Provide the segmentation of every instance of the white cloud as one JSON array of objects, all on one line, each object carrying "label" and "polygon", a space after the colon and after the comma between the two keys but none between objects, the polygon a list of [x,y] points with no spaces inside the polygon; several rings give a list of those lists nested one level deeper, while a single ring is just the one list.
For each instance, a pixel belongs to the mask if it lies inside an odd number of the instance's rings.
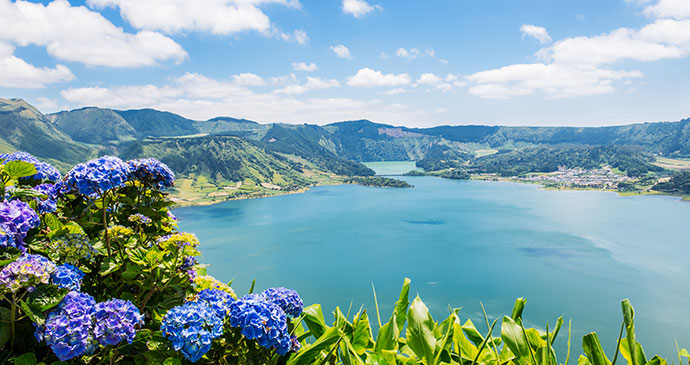
[{"label": "white cloud", "polygon": [[58,108],[58,105],[57,100],[49,98],[43,97],[39,97],[37,98],[36,107],[40,110],[44,112],[48,110],[54,110]]},{"label": "white cloud", "polygon": [[469,89],[470,94],[493,99],[504,99],[514,96],[528,95],[538,91],[545,92],[550,98],[561,98],[582,95],[595,95],[607,93],[614,91],[613,81],[639,77],[643,75],[638,71],[619,71],[591,66],[585,66],[577,67],[572,65],[550,64],[534,63],[536,64],[519,64],[507,66],[497,69],[475,73],[467,78],[469,82],[473,84]]},{"label": "white cloud", "polygon": [[293,61],[292,66],[295,71],[303,71],[312,72],[317,70],[318,66],[314,63],[306,64],[308,63],[302,62],[294,62]]},{"label": "white cloud", "polygon": [[333,46],[329,48],[338,56],[336,57],[338,57],[346,59],[352,59],[349,49],[345,46],[341,44],[342,45]]},{"label": "white cloud", "polygon": [[402,94],[407,92],[407,89],[401,88],[393,88],[395,89],[391,89],[384,92],[381,94],[388,95],[397,95]]},{"label": "white cloud", "polygon": [[233,75],[234,84],[242,86],[261,86],[267,83],[259,76],[255,74],[249,73],[242,73],[238,75]]},{"label": "white cloud", "polygon": [[0,86],[14,88],[44,88],[47,84],[70,81],[76,78],[71,71],[64,65],[58,65],[53,68],[44,67],[40,68],[30,64],[20,58],[14,56],[14,47],[8,44],[0,43]]},{"label": "white cloud", "polygon": [[520,28],[521,33],[523,34],[523,38],[526,36],[532,37],[538,40],[540,44],[549,44],[552,40],[545,28],[529,24],[523,24]]},{"label": "white cloud", "polygon": [[382,11],[382,7],[378,5],[371,5],[364,0],[342,0],[342,11],[347,14],[353,15],[354,17],[358,18],[362,17],[371,12],[377,9]]},{"label": "white cloud", "polygon": [[88,5],[94,8],[118,7],[120,11],[121,16],[136,29],[154,30],[169,33],[175,33],[188,31],[201,32],[206,32],[219,35],[226,35],[243,31],[252,30],[267,34],[273,29],[270,18],[258,7],[265,3],[276,3],[293,7],[300,7],[299,1],[274,0],[135,0],[87,0]]},{"label": "white cloud", "polygon": [[401,74],[383,74],[382,72],[367,68],[362,68],[353,76],[348,78],[347,85],[355,87],[364,87],[387,86],[396,86],[409,84],[411,80],[409,75],[405,73]]},{"label": "white cloud", "polygon": [[[378,99],[332,98],[309,98],[299,99],[296,94],[288,94],[275,92],[257,93],[229,82],[215,80],[199,74],[186,74],[175,79],[168,85],[129,85],[109,87],[97,87],[75,88],[64,90],[59,94],[71,104],[66,107],[97,106],[121,109],[140,108],[152,108],[168,111],[199,120],[203,120],[220,115],[229,115],[264,122],[309,123],[325,123],[340,120],[352,120],[364,118],[370,118],[384,122],[408,123],[428,120],[430,113],[417,109],[413,109],[403,104],[387,104]],[[333,80],[321,80],[321,82],[333,84]],[[320,83],[316,81],[311,81],[312,86]]]},{"label": "white cloud", "polygon": [[324,80],[320,78],[316,77],[307,77],[307,82],[303,85],[290,85],[285,87],[281,89],[276,90],[277,93],[284,94],[302,94],[309,91],[313,90],[340,87],[340,83],[334,79],[328,80]]},{"label": "white cloud", "polygon": [[309,42],[310,38],[304,30],[299,29],[294,31],[293,36],[296,42],[301,45],[305,45]]},{"label": "white cloud", "polygon": [[409,60],[413,60],[421,55],[421,53],[418,48],[412,48],[408,50],[404,48],[401,47],[396,50],[396,55],[402,58],[405,58]]},{"label": "white cloud", "polygon": [[432,73],[425,73],[421,75],[420,76],[416,82],[417,84],[424,85],[436,85],[442,82],[444,80]]},{"label": "white cloud", "polygon": [[59,59],[80,62],[90,66],[127,67],[149,66],[165,60],[183,61],[188,55],[180,45],[171,39],[159,33],[146,30],[135,33],[127,33],[114,25],[100,14],[83,7],[73,7],[65,0],[56,0],[46,5],[38,4],[20,0],[13,2],[6,0],[0,0],[0,12],[4,24],[0,28],[0,39],[21,46],[33,45],[44,46],[49,54]]},{"label": "white cloud", "polygon": [[439,90],[445,92],[449,91],[456,87],[460,87],[465,85],[464,81],[459,81],[457,76],[450,74],[448,74],[444,79],[432,73],[424,73],[415,81],[415,86],[425,86],[430,88]]},{"label": "white cloud", "polygon": [[645,8],[644,12],[648,15],[663,18],[670,18],[679,19],[690,18],[690,1],[684,0],[661,0],[656,4]]}]

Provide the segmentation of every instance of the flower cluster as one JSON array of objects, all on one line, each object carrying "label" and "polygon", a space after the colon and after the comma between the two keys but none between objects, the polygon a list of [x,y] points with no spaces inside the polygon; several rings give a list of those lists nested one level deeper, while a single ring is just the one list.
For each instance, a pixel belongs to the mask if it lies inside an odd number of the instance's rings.
[{"label": "flower cluster", "polygon": [[37,198],[36,200],[38,209],[40,214],[50,213],[54,213],[57,209],[55,185],[48,183],[44,183],[36,186],[32,189],[46,196],[46,198],[44,199]]},{"label": "flower cluster", "polygon": [[300,296],[295,290],[280,287],[278,288],[270,288],[263,291],[261,295],[266,301],[279,306],[288,315],[297,317],[302,313],[303,307],[303,302]]},{"label": "flower cluster", "polygon": [[131,302],[119,299],[113,299],[108,301],[99,303],[94,306],[93,314],[95,322],[93,331],[96,339],[101,345],[115,345],[123,341],[127,341],[131,345],[136,335],[136,327],[143,324],[143,317],[136,306],[134,306]]},{"label": "flower cluster", "polygon": [[90,295],[71,290],[56,308],[48,313],[45,324],[36,328],[35,336],[39,342],[44,340],[62,362],[84,355],[92,354],[99,344],[104,345],[116,345],[123,341],[127,341],[130,345],[136,336],[135,327],[143,323],[143,317],[135,306],[131,302],[118,299],[97,303]]},{"label": "flower cluster", "polygon": [[48,180],[54,182],[59,181],[62,177],[60,173],[56,168],[49,164],[42,162],[27,152],[16,152],[11,154],[0,154],[0,161],[4,160],[4,162],[14,161],[18,160],[34,164],[37,171],[37,174],[21,179]]},{"label": "flower cluster", "polygon": [[216,312],[203,302],[195,301],[191,301],[179,306],[175,307],[168,311],[161,322],[161,330],[164,336],[171,341],[173,349],[182,353],[186,359],[192,362],[199,360],[204,354],[210,350],[213,339],[221,336],[223,331],[223,322]]},{"label": "flower cluster", "polygon": [[13,200],[8,202],[0,203],[0,222],[3,226],[2,229],[5,235],[11,235],[12,238],[0,239],[0,242],[11,242],[19,248],[23,248],[23,240],[31,228],[37,227],[40,223],[38,215],[27,203],[17,200]]},{"label": "flower cluster", "polygon": [[61,288],[65,288],[71,291],[81,291],[81,282],[85,274],[79,269],[73,265],[69,264],[64,264],[57,267],[51,276],[51,280],[52,284],[57,286]]},{"label": "flower cluster", "polygon": [[79,164],[69,171],[64,180],[63,192],[77,192],[82,195],[93,198],[100,196],[104,193],[112,189],[124,186],[129,176],[131,169],[129,165],[117,157],[109,156],[103,156],[103,157],[89,161],[83,164]]},{"label": "flower cluster", "polygon": [[67,361],[73,358],[92,353],[99,346],[93,335],[92,329],[93,325],[93,310],[96,302],[90,295],[82,293],[71,291],[55,309],[48,313],[44,326],[38,326],[35,335],[39,342],[43,339],[61,361]]},{"label": "flower cluster", "polygon": [[141,182],[145,185],[152,186],[158,188],[170,187],[174,185],[174,175],[167,165],[155,159],[148,158],[150,159],[145,159],[131,160],[127,162],[131,169],[131,177]]},{"label": "flower cluster", "polygon": [[229,309],[229,305],[235,300],[230,294],[224,291],[217,289],[205,289],[196,294],[194,301],[196,301],[205,304],[217,314],[221,319],[225,319],[228,314]]},{"label": "flower cluster", "polygon": [[157,241],[158,245],[161,246],[166,243],[171,243],[178,247],[189,246],[194,247],[198,247],[200,243],[197,237],[192,233],[181,232],[183,233],[178,233],[161,237]]},{"label": "flower cluster", "polygon": [[0,270],[0,285],[4,290],[8,290],[12,292],[16,292],[23,287],[33,287],[40,284],[49,284],[51,278],[51,274],[56,270],[56,266],[48,259],[40,255],[24,254],[15,261],[8,264]]},{"label": "flower cluster", "polygon": [[194,280],[194,284],[197,290],[201,291],[205,289],[218,289],[230,294],[233,298],[237,298],[232,288],[226,284],[223,283],[213,277],[214,276],[206,275],[204,276],[196,276]]},{"label": "flower cluster", "polygon": [[88,237],[82,234],[71,234],[71,233],[52,238],[49,244],[51,251],[51,258],[58,259],[55,261],[60,261],[75,264],[82,259],[90,260],[96,251],[93,247]]},{"label": "flower cluster", "polygon": [[265,348],[274,348],[279,355],[284,355],[292,349],[292,342],[287,325],[287,318],[283,310],[277,305],[267,302],[257,295],[248,295],[235,301],[230,304],[230,325],[241,329],[242,335],[248,339],[253,339],[257,341],[259,345]]},{"label": "flower cluster", "polygon": [[152,220],[148,217],[140,213],[136,213],[136,214],[131,215],[127,218],[130,222],[142,225],[147,225],[151,224]]}]

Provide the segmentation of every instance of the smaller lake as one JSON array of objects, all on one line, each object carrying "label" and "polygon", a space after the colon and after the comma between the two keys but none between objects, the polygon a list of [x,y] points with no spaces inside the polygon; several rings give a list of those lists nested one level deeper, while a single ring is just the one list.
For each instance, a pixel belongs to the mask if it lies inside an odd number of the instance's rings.
[{"label": "smaller lake", "polygon": [[[408,189],[376,188],[353,185],[315,187],[304,193],[259,199],[231,201],[215,205],[175,209],[182,230],[196,233],[201,241],[202,262],[211,264],[209,273],[226,282],[234,279],[233,286],[239,294],[245,293],[255,278],[258,288],[282,286],[298,289],[306,304],[321,303],[327,318],[337,305],[346,313],[351,304],[354,311],[365,305],[374,324],[376,318],[371,286],[375,284],[383,321],[389,317],[404,277],[412,278],[411,299],[419,293],[438,322],[447,316],[449,306],[462,307],[461,320],[471,318],[481,331],[485,331],[479,301],[483,302],[490,317],[509,313],[516,297],[527,297],[526,324],[542,328],[562,314],[573,319],[573,363],[581,352],[581,336],[597,330],[609,357],[613,352],[622,319],[619,301],[629,297],[636,310],[637,335],[649,356],[659,352],[670,360],[675,358],[675,339],[683,347],[690,347],[690,248],[690,204],[673,197],[657,196],[624,197],[610,192],[582,191],[543,191],[537,185],[501,182],[459,181],[428,177],[399,177],[416,187]],[[382,175],[409,171],[415,163],[405,162],[375,167]],[[563,329],[557,343],[562,363],[568,328]]]}]

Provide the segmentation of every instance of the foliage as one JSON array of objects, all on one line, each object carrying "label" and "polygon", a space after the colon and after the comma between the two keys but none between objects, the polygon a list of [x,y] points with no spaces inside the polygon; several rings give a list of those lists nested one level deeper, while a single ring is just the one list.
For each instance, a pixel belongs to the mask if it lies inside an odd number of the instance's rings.
[{"label": "foliage", "polygon": [[353,177],[345,179],[345,183],[364,185],[362,186],[385,187],[408,188],[413,187],[413,186],[406,182],[402,180],[384,177],[375,176],[377,177]]},{"label": "foliage", "polygon": [[682,171],[673,175],[668,182],[662,182],[657,184],[652,188],[655,190],[669,193],[673,193],[690,194],[690,171]]}]

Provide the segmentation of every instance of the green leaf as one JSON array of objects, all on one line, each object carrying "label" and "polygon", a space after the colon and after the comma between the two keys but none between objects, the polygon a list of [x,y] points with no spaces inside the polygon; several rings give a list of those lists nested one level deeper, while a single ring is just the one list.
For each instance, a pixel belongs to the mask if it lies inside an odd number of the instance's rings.
[{"label": "green leaf", "polygon": [[609,359],[606,356],[600,343],[598,335],[594,332],[588,334],[583,337],[583,349],[589,361],[593,365],[610,365],[611,363]]},{"label": "green leaf", "polygon": [[51,285],[39,285],[33,292],[28,295],[26,302],[29,306],[36,308],[43,312],[53,308],[59,304],[69,292],[69,289],[61,288]]},{"label": "green leaf", "polygon": [[28,305],[25,301],[21,300],[19,306],[21,309],[28,317],[31,321],[39,325],[43,325],[45,322],[45,317],[42,311],[37,308]]},{"label": "green leaf", "polygon": [[520,359],[528,360],[530,356],[528,345],[525,339],[526,337],[520,325],[510,317],[504,316],[501,329],[501,338],[511,351],[515,355]]},{"label": "green leaf", "polygon": [[4,169],[7,174],[12,178],[17,179],[23,177],[33,176],[38,173],[34,165],[34,164],[24,161],[16,160],[14,161],[10,161],[6,163]]},{"label": "green leaf", "polygon": [[523,311],[526,303],[525,299],[521,297],[516,299],[511,315],[511,318],[515,321],[521,321]]},{"label": "green leaf", "polygon": [[139,266],[133,263],[129,262],[126,265],[126,269],[122,274],[122,278],[127,281],[131,281],[133,280],[142,272]]},{"label": "green leaf", "polygon": [[[0,349],[10,340],[11,336],[11,329],[9,325],[4,324],[0,326]],[[8,308],[0,307],[0,320],[7,322],[11,321],[11,310]]]},{"label": "green leaf", "polygon": [[472,341],[475,345],[476,346],[480,346],[480,344],[484,341],[484,337],[479,332],[476,328],[473,323],[469,318],[462,326],[463,331],[467,336],[471,342]]},{"label": "green leaf", "polygon": [[667,365],[667,361],[659,356],[660,355],[656,355],[645,364],[647,365]]},{"label": "green leaf", "polygon": [[340,334],[337,328],[331,327],[311,345],[306,346],[298,352],[296,356],[291,357],[287,363],[289,365],[305,365],[312,364],[315,360],[321,356],[321,352],[330,348],[340,340]]},{"label": "green leaf", "polygon": [[385,350],[393,351],[397,351],[398,339],[400,332],[399,328],[397,326],[396,316],[395,311],[392,315],[390,320],[380,328],[378,332],[374,350],[377,354]]},{"label": "green leaf", "polygon": [[419,358],[425,359],[427,364],[432,364],[434,357],[434,350],[436,346],[436,340],[434,333],[436,325],[431,316],[428,309],[421,299],[417,296],[410,306],[408,313],[408,323],[406,335],[407,344]]},{"label": "green leaf", "polygon": [[43,217],[43,222],[53,231],[61,229],[63,225],[60,221],[54,214],[50,213],[46,213]]},{"label": "green leaf", "polygon": [[353,321],[354,331],[353,339],[352,344],[358,355],[362,355],[367,350],[372,349],[373,341],[370,324],[366,309],[361,312],[361,314],[357,315]]},{"label": "green leaf", "polygon": [[399,297],[395,304],[396,324],[398,329],[402,329],[406,321],[406,316],[408,308],[409,302],[409,293],[411,280],[409,278],[405,278],[403,284]]},{"label": "green leaf", "polygon": [[12,362],[16,365],[33,365],[37,364],[36,354],[32,353],[26,353],[20,356],[11,358]]},{"label": "green leaf", "polygon": [[626,342],[628,349],[631,349],[629,362],[630,361],[631,365],[644,365],[647,361],[641,346],[635,339],[634,310],[629,300],[627,298],[621,302],[626,332]]},{"label": "green leaf", "polygon": [[462,326],[458,323],[454,323],[453,335],[453,339],[456,348],[461,358],[470,362],[477,357],[478,351],[477,347],[468,340],[464,335]]},{"label": "green leaf", "polygon": [[115,258],[111,257],[109,257],[104,260],[101,265],[100,271],[100,275],[102,276],[106,276],[113,272],[117,270],[121,267],[121,263],[116,260]]},{"label": "green leaf", "polygon": [[303,309],[304,320],[303,320],[310,332],[313,334],[315,338],[320,338],[330,327],[326,325],[322,310],[320,304],[314,304]]},{"label": "green leaf", "polygon": [[0,266],[4,266],[10,263],[15,261],[22,255],[22,251],[17,248],[13,246],[7,246],[0,249]]},{"label": "green leaf", "polygon": [[180,359],[176,358],[167,358],[163,363],[163,365],[182,365],[182,363]]}]

